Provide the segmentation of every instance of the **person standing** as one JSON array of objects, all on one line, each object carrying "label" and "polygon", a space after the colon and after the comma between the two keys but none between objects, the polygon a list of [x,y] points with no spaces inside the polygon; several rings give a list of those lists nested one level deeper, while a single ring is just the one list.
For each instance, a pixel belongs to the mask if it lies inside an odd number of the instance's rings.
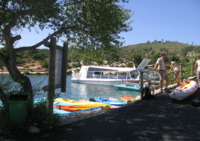
[{"label": "person standing", "polygon": [[198,57],[198,60],[195,62],[194,67],[197,67],[197,75],[198,85],[200,85],[200,54]]},{"label": "person standing", "polygon": [[173,57],[171,61],[170,67],[173,68],[174,74],[174,78],[178,86],[179,85],[180,85],[179,75],[180,71],[179,66],[177,62],[177,59]]},{"label": "person standing", "polygon": [[[158,69],[160,78],[160,90],[162,94],[163,90],[166,91],[168,91],[168,87],[169,79],[168,75],[166,71],[166,68],[164,60],[166,58],[166,54],[164,53],[162,53],[160,57],[160,58],[157,59],[157,62],[156,62],[154,67],[153,70],[156,70],[156,67]],[[164,79],[166,81],[165,86],[164,90],[163,88],[162,90]]]}]

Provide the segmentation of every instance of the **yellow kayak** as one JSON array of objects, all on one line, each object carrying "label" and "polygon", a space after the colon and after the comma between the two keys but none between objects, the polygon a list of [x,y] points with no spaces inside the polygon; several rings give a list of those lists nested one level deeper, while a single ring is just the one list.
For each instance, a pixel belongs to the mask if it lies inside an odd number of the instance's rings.
[{"label": "yellow kayak", "polygon": [[103,103],[98,102],[84,101],[78,101],[72,100],[61,98],[57,98],[53,100],[56,102],[59,102],[65,104],[75,104],[75,105],[83,107],[84,106],[87,108],[93,108],[102,106],[104,110],[109,110],[110,109],[110,105]]}]

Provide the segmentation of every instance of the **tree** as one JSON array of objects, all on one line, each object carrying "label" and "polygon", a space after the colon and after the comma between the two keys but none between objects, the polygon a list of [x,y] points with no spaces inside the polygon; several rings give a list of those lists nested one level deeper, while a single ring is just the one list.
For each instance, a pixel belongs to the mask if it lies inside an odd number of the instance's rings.
[{"label": "tree", "polygon": [[134,60],[135,65],[137,65],[137,66],[141,63],[142,59],[142,58],[141,54],[137,53],[135,54],[134,54],[129,58],[133,60]]},{"label": "tree", "polygon": [[[102,48],[109,48],[113,46],[113,45],[118,46],[120,45],[120,38],[119,33],[123,31],[127,31],[131,30],[127,21],[129,20],[130,16],[130,10],[128,10],[119,5],[119,2],[128,2],[128,0],[36,0],[0,0],[0,44],[4,49],[0,53],[0,58],[7,69],[12,79],[20,84],[23,91],[29,95],[30,99],[29,103],[31,103],[29,109],[30,113],[32,110],[33,96],[33,92],[31,83],[28,77],[20,73],[16,66],[16,53],[27,50],[33,50],[44,44],[46,42],[53,36],[61,37],[62,36],[67,37],[67,42],[75,44],[79,48],[85,48],[89,45],[91,47],[95,50]],[[17,41],[24,39],[20,36],[20,31],[26,28],[31,29],[36,28],[34,27],[39,27],[41,30],[48,29],[50,30],[49,34],[43,39],[39,42],[33,45],[29,45],[16,48],[15,49]],[[0,86],[0,99],[2,100],[5,110],[8,111],[8,96]]]}]

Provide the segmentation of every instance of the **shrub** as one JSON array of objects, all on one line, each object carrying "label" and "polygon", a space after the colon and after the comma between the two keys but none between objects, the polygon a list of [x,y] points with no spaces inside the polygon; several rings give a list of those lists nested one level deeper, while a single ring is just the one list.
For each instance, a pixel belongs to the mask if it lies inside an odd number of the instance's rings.
[{"label": "shrub", "polygon": [[42,67],[44,68],[48,68],[49,66],[49,62],[46,60],[45,59],[42,63]]},{"label": "shrub", "polygon": [[34,106],[33,111],[33,117],[31,123],[31,124],[36,126],[41,129],[51,129],[56,126],[56,125],[58,122],[58,117],[54,115],[51,117],[47,116],[46,102],[44,101],[42,102],[41,102]]},{"label": "shrub", "polygon": [[30,74],[28,69],[25,69],[24,72],[24,74],[28,75],[29,74]]}]

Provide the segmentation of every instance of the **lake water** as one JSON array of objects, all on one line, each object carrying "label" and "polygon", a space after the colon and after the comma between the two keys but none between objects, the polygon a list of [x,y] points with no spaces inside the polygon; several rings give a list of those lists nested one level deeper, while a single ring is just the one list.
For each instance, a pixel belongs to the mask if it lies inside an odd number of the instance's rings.
[{"label": "lake water", "polygon": [[[120,99],[121,96],[128,96],[135,97],[140,94],[140,93],[136,91],[120,90],[117,89],[113,86],[95,85],[90,84],[86,84],[72,83],[71,80],[71,75],[67,75],[67,84],[66,88],[67,88],[65,93],[62,93],[60,89],[56,89],[56,95],[57,93],[59,97],[75,100],[86,100],[90,98],[97,97],[98,97],[111,98],[109,97]],[[47,92],[41,91],[37,91],[40,90],[43,86],[47,85],[48,79],[48,75],[30,75],[29,77],[31,81],[36,94],[35,97],[40,97],[47,96]],[[8,76],[5,77],[4,80],[5,81],[9,79]]]}]

